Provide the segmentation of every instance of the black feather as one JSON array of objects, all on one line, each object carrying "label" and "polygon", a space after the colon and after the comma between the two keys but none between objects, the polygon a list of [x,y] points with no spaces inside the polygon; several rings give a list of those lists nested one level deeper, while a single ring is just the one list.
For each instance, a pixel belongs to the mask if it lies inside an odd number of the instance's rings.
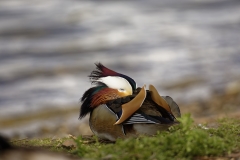
[{"label": "black feather", "polygon": [[80,114],[79,119],[83,118],[84,117],[93,110],[93,106],[91,106],[92,99],[94,95],[95,94],[102,89],[107,87],[104,83],[103,85],[100,81],[99,85],[101,86],[96,86],[91,88],[86,91],[85,92],[82,97],[81,100],[82,104],[80,110]]},{"label": "black feather", "polygon": [[93,81],[99,79],[101,77],[105,77],[103,75],[103,71],[102,70],[104,66],[100,63],[95,63],[96,67],[96,70],[92,71],[90,75],[89,76],[90,80]]},{"label": "black feather", "polygon": [[162,106],[158,107],[160,106],[152,100],[151,96],[149,91],[148,90],[147,95],[146,100],[147,98],[150,102],[151,100],[152,105],[155,105],[157,110],[160,112],[163,118],[166,118],[172,121],[174,121],[175,117],[170,113],[163,107]]},{"label": "black feather", "polygon": [[89,113],[92,111],[90,104],[91,106],[92,94],[94,92],[94,88],[91,88],[87,90],[83,95],[81,99],[82,104],[80,110],[80,114],[79,119],[83,118],[84,117]]}]

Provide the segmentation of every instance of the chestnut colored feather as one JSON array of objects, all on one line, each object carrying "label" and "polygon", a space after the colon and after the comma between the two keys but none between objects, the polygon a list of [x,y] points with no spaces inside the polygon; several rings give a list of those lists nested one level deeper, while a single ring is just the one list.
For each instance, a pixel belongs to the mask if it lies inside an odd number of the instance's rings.
[{"label": "chestnut colored feather", "polygon": [[91,104],[92,107],[96,107],[101,104],[105,104],[107,101],[115,99],[122,97],[121,96],[117,90],[115,89],[107,88],[105,88],[101,90],[94,95],[92,99]]}]

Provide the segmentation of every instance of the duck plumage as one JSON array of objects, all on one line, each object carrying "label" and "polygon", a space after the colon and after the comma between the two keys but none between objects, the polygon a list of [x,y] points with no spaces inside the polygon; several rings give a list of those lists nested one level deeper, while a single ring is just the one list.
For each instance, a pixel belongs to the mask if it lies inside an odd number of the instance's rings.
[{"label": "duck plumage", "polygon": [[181,116],[180,110],[178,106],[171,97],[167,96],[166,97],[160,96],[154,86],[150,85],[147,91],[144,85],[142,88],[137,88],[136,82],[131,78],[127,76],[109,69],[104,66],[100,62],[97,65],[97,70],[93,71],[89,77],[94,86],[87,90],[83,95],[81,99],[82,103],[80,113],[80,119],[90,113],[89,123],[90,127],[94,134],[101,138],[114,141],[118,138],[134,137],[142,134],[153,135],[159,131],[168,129],[170,126],[179,123],[175,118]]}]

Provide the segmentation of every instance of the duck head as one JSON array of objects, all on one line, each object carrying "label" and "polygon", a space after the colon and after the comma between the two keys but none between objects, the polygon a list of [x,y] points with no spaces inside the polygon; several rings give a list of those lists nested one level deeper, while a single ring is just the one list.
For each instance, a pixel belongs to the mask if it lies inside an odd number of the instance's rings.
[{"label": "duck head", "polygon": [[96,70],[92,71],[89,77],[91,82],[94,86],[87,90],[83,95],[81,99],[82,104],[81,106],[80,115],[80,119],[87,115],[89,113],[96,107],[107,102],[107,101],[119,98],[126,96],[132,95],[137,86],[136,82],[131,78],[130,77],[107,68],[100,63],[96,63]]}]

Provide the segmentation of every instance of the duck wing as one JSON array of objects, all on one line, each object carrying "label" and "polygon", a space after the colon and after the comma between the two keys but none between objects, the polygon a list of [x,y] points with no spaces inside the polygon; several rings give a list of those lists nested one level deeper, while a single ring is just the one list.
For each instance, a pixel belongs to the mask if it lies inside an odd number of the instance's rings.
[{"label": "duck wing", "polygon": [[165,100],[168,104],[169,105],[172,112],[175,117],[180,118],[181,116],[180,108],[179,107],[175,101],[169,96],[161,96],[164,100],[165,98]]},{"label": "duck wing", "polygon": [[[150,91],[146,91],[146,97],[143,102],[141,106],[136,112],[131,115],[125,120],[121,122],[123,125],[140,123],[155,124],[169,124],[174,123],[176,122],[176,118],[164,108],[160,106],[152,100],[151,96]],[[110,101],[106,104],[109,109],[115,113],[118,118],[119,120],[121,116],[123,111],[122,110],[122,105],[128,103],[134,99],[137,94],[137,92],[133,95],[129,96]],[[168,101],[175,105],[176,103],[172,103],[175,102],[170,98],[172,97],[167,96]],[[178,107],[177,104],[174,108]],[[172,107],[169,104],[170,108]],[[130,107],[132,106],[127,106]]]}]

